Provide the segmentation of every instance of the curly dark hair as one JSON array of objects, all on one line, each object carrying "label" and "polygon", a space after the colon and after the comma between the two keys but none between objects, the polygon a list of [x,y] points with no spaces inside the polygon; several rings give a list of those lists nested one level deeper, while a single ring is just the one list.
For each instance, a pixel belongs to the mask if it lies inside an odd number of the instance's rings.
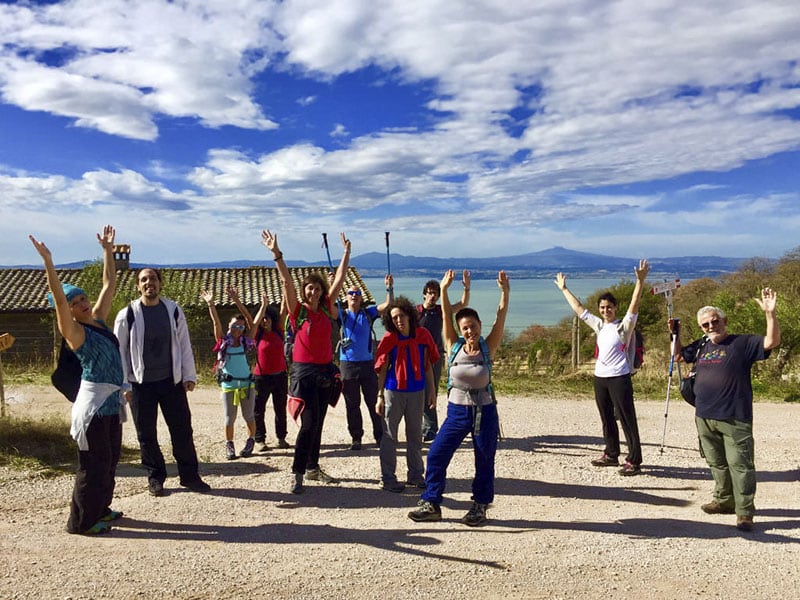
[{"label": "curly dark hair", "polygon": [[320,298],[320,306],[327,306],[327,303],[329,295],[329,288],[327,278],[316,272],[311,272],[303,280],[301,286],[300,294],[302,302],[305,303],[306,301],[304,293],[305,287],[310,284],[319,284],[322,291]]},{"label": "curly dark hair", "polygon": [[393,301],[390,302],[382,314],[381,319],[386,331],[392,333],[399,333],[392,319],[391,314],[392,310],[396,308],[399,309],[407,315],[409,319],[410,327],[409,337],[415,337],[419,318],[417,309],[413,303],[406,297],[401,295],[396,297]]}]

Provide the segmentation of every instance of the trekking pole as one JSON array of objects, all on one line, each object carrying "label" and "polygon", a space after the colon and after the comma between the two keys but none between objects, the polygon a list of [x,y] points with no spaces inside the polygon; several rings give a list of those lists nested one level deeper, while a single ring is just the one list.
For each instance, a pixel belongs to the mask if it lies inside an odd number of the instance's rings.
[{"label": "trekking pole", "polygon": [[[329,266],[331,272],[335,273],[333,266],[329,247],[327,237],[327,233],[322,233],[323,242],[323,246],[325,249]],[[341,313],[342,313],[339,296],[337,294],[337,298],[335,300],[339,314],[337,320],[341,326],[342,318]],[[342,333],[340,328],[340,338]],[[346,277],[346,274],[342,275]]]},{"label": "trekking pole", "polygon": [[668,413],[671,389],[671,385],[673,373],[673,369],[675,364],[675,348],[677,337],[676,333],[674,331],[669,335],[671,336],[670,351],[670,360],[666,395],[666,399],[664,417],[664,423],[660,450],[660,454],[663,454],[664,450],[667,425]]},{"label": "trekking pole", "polygon": [[[385,235],[386,252],[387,260],[387,274],[391,276],[390,255],[390,232],[386,230]],[[390,301],[394,301],[394,296],[393,285],[389,290]]]}]

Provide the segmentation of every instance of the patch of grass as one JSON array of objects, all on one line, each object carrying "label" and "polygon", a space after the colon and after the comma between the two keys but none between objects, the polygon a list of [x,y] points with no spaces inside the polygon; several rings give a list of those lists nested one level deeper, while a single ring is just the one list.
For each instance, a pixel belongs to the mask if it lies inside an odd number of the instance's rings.
[{"label": "patch of grass", "polygon": [[[28,472],[31,476],[47,478],[74,472],[77,464],[77,447],[69,432],[69,423],[57,415],[52,415],[41,419],[10,417],[0,418],[0,465],[7,466],[15,470]],[[134,460],[139,456],[138,451],[123,446],[121,460]]]}]

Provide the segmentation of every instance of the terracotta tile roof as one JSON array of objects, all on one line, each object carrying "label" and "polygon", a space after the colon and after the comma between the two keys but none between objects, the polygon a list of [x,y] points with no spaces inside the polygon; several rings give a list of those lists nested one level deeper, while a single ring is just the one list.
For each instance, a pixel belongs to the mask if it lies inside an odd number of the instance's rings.
[{"label": "terracotta tile roof", "polygon": [[[274,267],[249,267],[245,268],[198,268],[162,269],[163,294],[186,306],[203,306],[204,302],[198,296],[200,289],[211,290],[219,307],[231,309],[234,305],[227,299],[226,288],[231,285],[237,288],[242,302],[249,307],[259,305],[264,291],[268,291],[270,302],[279,302],[281,296],[279,275]],[[0,269],[0,312],[47,312],[50,308],[46,298],[48,289],[43,269],[13,269]],[[118,271],[117,293],[132,299],[139,296],[136,290],[136,269]],[[375,301],[355,267],[350,266],[348,270],[340,299],[345,302],[345,292],[351,285],[358,285],[364,293],[364,301],[371,303]],[[86,288],[87,273],[80,269],[57,269],[60,281]],[[293,279],[298,290],[303,277],[314,271],[328,272],[328,266],[310,266],[306,267],[289,267]],[[93,300],[94,295],[88,290]]]}]

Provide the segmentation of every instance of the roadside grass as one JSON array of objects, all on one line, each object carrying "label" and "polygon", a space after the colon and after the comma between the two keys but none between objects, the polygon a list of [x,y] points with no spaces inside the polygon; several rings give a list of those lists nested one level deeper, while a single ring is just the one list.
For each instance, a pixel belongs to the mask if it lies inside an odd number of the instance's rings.
[{"label": "roadside grass", "polygon": [[[0,418],[0,466],[5,466],[15,471],[24,472],[31,478],[50,478],[74,472],[77,464],[77,446],[69,433],[70,423],[56,415],[35,419],[20,417],[8,417]],[[138,450],[123,446],[120,461],[136,461],[139,456]]]}]

